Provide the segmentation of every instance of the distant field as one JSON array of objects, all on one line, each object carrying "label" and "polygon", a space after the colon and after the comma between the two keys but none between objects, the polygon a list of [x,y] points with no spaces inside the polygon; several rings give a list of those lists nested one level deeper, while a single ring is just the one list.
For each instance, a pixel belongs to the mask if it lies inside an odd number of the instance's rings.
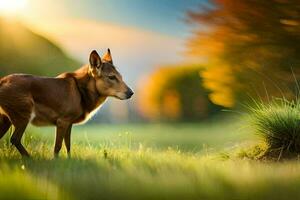
[{"label": "distant field", "polygon": [[[129,147],[132,149],[137,149],[141,144],[145,147],[156,149],[166,149],[170,147],[179,149],[186,152],[188,151],[197,152],[204,150],[208,150],[212,151],[230,147],[241,142],[255,139],[255,135],[250,130],[249,126],[240,122],[227,121],[217,122],[212,121],[204,124],[98,124],[79,126],[74,126],[72,133],[72,142],[75,143],[85,145],[90,145],[98,147]],[[50,142],[54,141],[55,132],[55,128],[41,128],[31,127],[30,129],[31,135],[43,138]]]},{"label": "distant field", "polygon": [[75,127],[73,135],[72,159],[67,159],[64,151],[60,159],[54,159],[52,154],[54,135],[52,129],[31,128],[24,142],[33,158],[22,160],[16,150],[8,144],[8,136],[0,142],[0,199],[123,199],[239,199],[271,199],[300,198],[300,163],[296,161],[281,163],[275,163],[222,157],[218,152],[223,152],[223,149],[230,149],[237,144],[241,144],[256,140],[247,126],[240,123],[226,122],[214,122],[203,124],[186,124],[168,125],[164,124],[136,125],[98,125]]}]

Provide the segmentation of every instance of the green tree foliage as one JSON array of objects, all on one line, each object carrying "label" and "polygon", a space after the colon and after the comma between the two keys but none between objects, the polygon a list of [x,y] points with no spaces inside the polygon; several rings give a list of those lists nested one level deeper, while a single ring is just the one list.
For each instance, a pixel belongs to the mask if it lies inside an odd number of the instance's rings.
[{"label": "green tree foliage", "polygon": [[3,19],[0,18],[0,75],[3,76],[12,73],[33,73],[31,74],[54,76],[58,74],[67,70],[73,70],[79,67],[81,65],[79,63],[68,56],[56,45],[47,39],[31,31],[20,23],[15,21]]},{"label": "green tree foliage", "polygon": [[[212,101],[218,104],[230,107],[235,105],[237,101],[245,100],[247,96],[267,98],[266,89],[270,95],[274,96],[283,95],[292,98],[291,93],[295,85],[292,70],[297,78],[300,76],[300,0],[245,0],[241,1],[233,0],[213,0],[211,5],[198,11],[189,13],[188,18],[195,29],[194,34],[189,41],[190,53],[194,55],[207,58],[208,63],[203,75],[205,86],[212,91]],[[231,81],[223,81],[224,78],[229,80]]]},{"label": "green tree foliage", "polygon": [[146,117],[154,119],[160,119],[170,121],[195,121],[205,119],[210,117],[221,109],[221,107],[214,104],[208,99],[208,91],[202,87],[202,80],[200,76],[200,66],[174,66],[172,67],[163,67],[156,70],[149,78],[140,90],[140,97],[139,108]]}]

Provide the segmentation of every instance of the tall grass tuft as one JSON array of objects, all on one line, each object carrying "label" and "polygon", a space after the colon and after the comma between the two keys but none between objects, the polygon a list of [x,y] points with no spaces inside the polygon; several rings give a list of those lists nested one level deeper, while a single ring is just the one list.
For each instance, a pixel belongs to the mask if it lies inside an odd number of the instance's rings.
[{"label": "tall grass tuft", "polygon": [[290,156],[293,155],[298,155],[300,152],[300,102],[296,101],[289,101],[283,98],[271,101],[270,103],[254,102],[255,104],[249,107],[251,113],[251,117],[252,123],[258,134],[265,142],[267,146],[266,154],[275,156],[276,154],[279,160],[282,155]]}]

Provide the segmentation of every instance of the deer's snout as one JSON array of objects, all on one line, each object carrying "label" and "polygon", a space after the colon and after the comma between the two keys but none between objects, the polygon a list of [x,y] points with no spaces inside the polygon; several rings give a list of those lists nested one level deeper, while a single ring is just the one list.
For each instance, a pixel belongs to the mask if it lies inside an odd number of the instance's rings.
[{"label": "deer's snout", "polygon": [[125,94],[126,94],[126,98],[129,99],[133,96],[134,92],[129,88],[128,88]]}]

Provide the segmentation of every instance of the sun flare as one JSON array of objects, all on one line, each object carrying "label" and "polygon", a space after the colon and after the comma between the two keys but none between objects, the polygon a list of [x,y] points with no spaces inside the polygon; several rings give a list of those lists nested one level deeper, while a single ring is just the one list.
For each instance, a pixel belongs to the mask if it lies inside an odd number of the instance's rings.
[{"label": "sun flare", "polygon": [[23,9],[24,9],[27,3],[27,0],[0,0],[0,15],[10,15],[17,14]]}]

